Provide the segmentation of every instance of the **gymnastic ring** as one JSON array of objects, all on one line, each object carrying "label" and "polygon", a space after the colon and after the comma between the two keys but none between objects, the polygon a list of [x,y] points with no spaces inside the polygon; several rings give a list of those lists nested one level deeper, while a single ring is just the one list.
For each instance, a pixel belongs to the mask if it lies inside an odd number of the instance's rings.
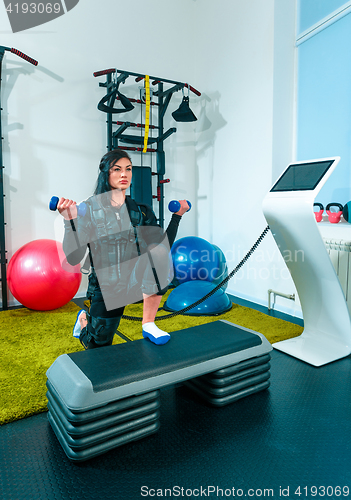
[{"label": "gymnastic ring", "polygon": [[[101,111],[108,113],[113,113],[113,114],[126,112],[131,111],[134,107],[127,97],[122,94],[118,91],[118,87],[116,87],[102,98],[98,104],[97,108]],[[124,107],[124,109],[117,109],[112,106],[108,106],[103,104],[111,99],[113,102],[116,100],[117,94],[121,103]]]}]

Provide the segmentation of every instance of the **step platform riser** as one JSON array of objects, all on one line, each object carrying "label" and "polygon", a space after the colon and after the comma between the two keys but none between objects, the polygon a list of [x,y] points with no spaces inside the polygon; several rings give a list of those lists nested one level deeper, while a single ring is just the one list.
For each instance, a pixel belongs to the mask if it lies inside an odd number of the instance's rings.
[{"label": "step platform riser", "polygon": [[159,425],[160,390],[164,387],[185,382],[195,393],[214,406],[222,406],[269,387],[270,353],[272,346],[263,335],[220,319],[212,323],[173,332],[170,341],[162,346],[157,346],[145,339],[88,351],[83,351],[60,356],[47,372],[48,419],[63,449],[70,460],[78,462],[93,458],[112,449],[145,437],[157,432]]}]

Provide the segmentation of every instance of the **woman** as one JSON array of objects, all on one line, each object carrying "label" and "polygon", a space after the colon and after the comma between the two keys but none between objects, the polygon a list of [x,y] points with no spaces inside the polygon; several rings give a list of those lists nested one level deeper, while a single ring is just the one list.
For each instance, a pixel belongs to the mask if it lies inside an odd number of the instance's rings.
[{"label": "woman", "polygon": [[87,210],[84,216],[78,216],[76,203],[70,199],[60,198],[57,208],[64,218],[65,230],[63,248],[69,263],[75,265],[83,260],[88,247],[91,265],[87,295],[90,301],[89,312],[79,311],[73,335],[78,336],[85,349],[111,345],[126,304],[137,301],[138,292],[143,299],[143,309],[142,330],[143,336],[156,344],[165,344],[171,336],[157,327],[154,321],[162,296],[166,292],[165,275],[169,276],[169,260],[168,251],[174,242],[181,217],[190,208],[185,200],[180,200],[180,210],[173,215],[165,234],[160,231],[155,214],[149,206],[137,203],[125,193],[130,186],[132,178],[132,164],[129,156],[125,151],[117,149],[109,152],[102,157],[99,168],[100,170],[94,195],[86,201]]}]

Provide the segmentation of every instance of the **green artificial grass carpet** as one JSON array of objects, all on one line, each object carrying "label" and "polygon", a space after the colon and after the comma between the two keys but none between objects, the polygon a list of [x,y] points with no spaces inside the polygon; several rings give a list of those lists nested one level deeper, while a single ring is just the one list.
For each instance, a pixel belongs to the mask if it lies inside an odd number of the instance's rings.
[{"label": "green artificial grass carpet", "polygon": [[[169,333],[178,330],[223,319],[263,334],[271,343],[276,342],[301,335],[303,327],[291,323],[277,318],[272,317],[258,311],[246,307],[233,304],[232,310],[217,316],[197,316],[181,315],[168,319],[157,321],[157,326]],[[141,323],[122,319],[117,330],[130,340],[136,340],[142,338]],[[140,317],[142,316],[142,304],[134,304],[127,307],[124,312],[125,315]],[[156,316],[164,316],[172,313],[165,311],[159,311]],[[167,298],[170,292],[168,292],[161,303],[161,307]]]},{"label": "green artificial grass carpet", "polygon": [[[46,387],[46,371],[60,354],[83,350],[79,341],[71,335],[79,307],[72,302],[61,308],[53,311],[35,311],[24,308],[0,312],[0,339],[1,343],[0,386],[1,401],[0,412],[0,425],[42,412],[47,410]],[[303,328],[288,322],[268,316],[255,310],[233,304],[232,310],[219,316],[180,316],[156,322],[159,328],[169,332],[222,319],[227,320],[261,333],[272,343],[301,335]],[[122,319],[118,331],[130,340],[142,339],[141,322]],[[127,306],[124,315],[142,317],[142,303]],[[116,334],[114,344],[126,341]],[[166,311],[160,311],[157,315],[167,315]],[[166,293],[163,302],[168,297]]]}]

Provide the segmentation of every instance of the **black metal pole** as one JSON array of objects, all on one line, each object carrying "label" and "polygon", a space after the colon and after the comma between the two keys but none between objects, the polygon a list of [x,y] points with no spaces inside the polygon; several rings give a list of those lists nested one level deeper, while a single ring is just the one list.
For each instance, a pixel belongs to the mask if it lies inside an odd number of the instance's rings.
[{"label": "black metal pole", "polygon": [[[113,149],[112,132],[112,113],[108,113],[107,116],[107,135],[108,141],[107,146],[107,150],[110,151]],[[107,74],[106,81],[108,87],[109,83],[110,85],[112,80],[111,74]],[[107,88],[107,93],[109,92],[109,88]]]},{"label": "black metal pole", "polygon": [[4,172],[2,143],[3,139],[2,134],[1,113],[2,109],[1,100],[1,91],[2,69],[2,62],[4,55],[5,48],[1,48],[0,51],[0,256],[1,278],[2,300],[2,310],[8,310],[7,285],[7,278],[6,267],[7,261],[6,257],[5,236],[5,219],[4,196],[4,177],[3,172]]},{"label": "black metal pole", "polygon": [[1,102],[1,92],[2,70],[2,63],[5,51],[8,51],[17,55],[35,66],[39,65],[37,61],[16,49],[4,46],[0,46],[0,263],[1,277],[2,299],[2,310],[8,310],[7,283],[7,277],[6,266],[7,262],[6,253],[5,226],[6,224],[5,220],[4,193],[4,175],[3,154],[2,143],[3,139],[2,134],[1,113],[2,109]]},{"label": "black metal pole", "polygon": [[[165,155],[164,151],[163,140],[159,140],[157,143],[157,174],[159,193],[159,223],[162,229],[164,226],[164,190],[162,182],[165,172]],[[158,86],[158,91],[159,95],[158,100],[158,117],[159,137],[162,137],[164,128],[163,119],[163,83],[159,81]]]}]

